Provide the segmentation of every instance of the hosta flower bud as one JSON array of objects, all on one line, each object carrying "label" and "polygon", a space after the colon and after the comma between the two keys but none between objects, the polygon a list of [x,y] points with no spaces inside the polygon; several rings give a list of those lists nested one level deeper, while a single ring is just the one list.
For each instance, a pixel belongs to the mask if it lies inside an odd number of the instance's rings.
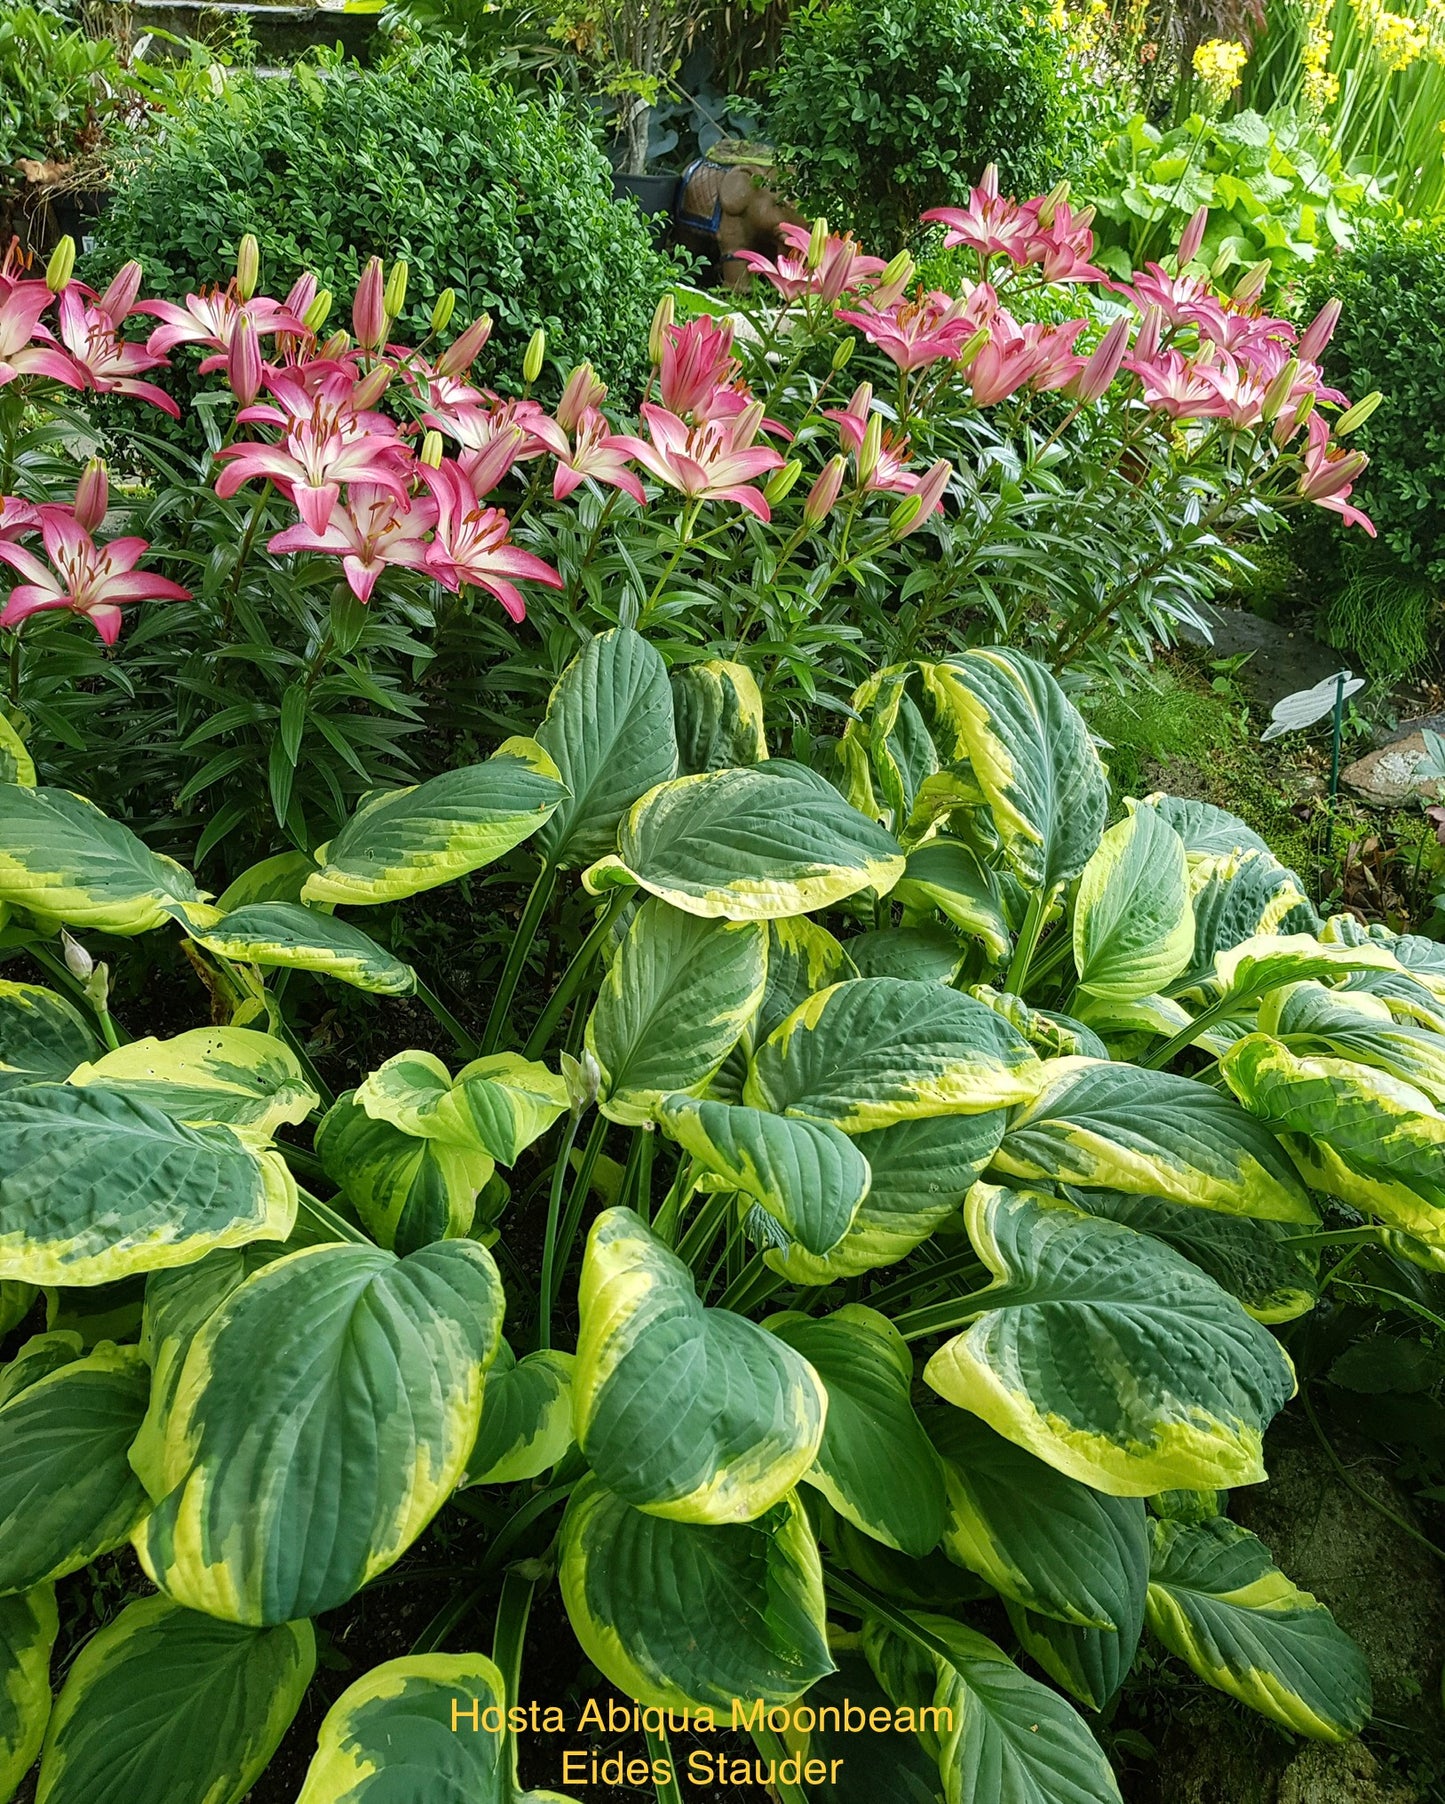
[{"label": "hosta flower bud", "polygon": [[828,222],[825,216],[819,216],[812,225],[806,256],[807,267],[811,270],[817,270],[821,265],[824,258],[829,232]]},{"label": "hosta flower bud", "polygon": [[1272,423],[1288,403],[1299,375],[1300,365],[1297,358],[1291,358],[1280,370],[1267,386],[1261,402],[1261,420],[1266,423]]},{"label": "hosta flower bud", "polygon": [[389,321],[397,319],[404,309],[409,275],[409,267],[406,261],[398,259],[393,265],[386,282],[383,294],[383,304]]},{"label": "hosta flower bud", "polygon": [[547,337],[545,329],[540,327],[535,330],[530,339],[523,360],[523,374],[524,382],[529,385],[535,382],[541,373],[545,356]]},{"label": "hosta flower bud", "polygon": [[331,290],[321,290],[313,299],[303,316],[303,322],[309,331],[314,334],[318,332],[329,316],[333,303],[333,296]]},{"label": "hosta flower bud", "polygon": [[234,394],[243,407],[249,407],[256,399],[261,389],[263,372],[258,339],[250,319],[241,318],[232,335],[227,366],[228,380]]},{"label": "hosta flower bud", "polygon": [[438,334],[444,331],[449,324],[454,312],[457,298],[454,289],[449,287],[443,289],[437,297],[430,318],[430,329],[433,334]]},{"label": "hosta flower bud", "polygon": [[809,527],[815,528],[825,520],[837,503],[846,471],[846,459],[841,453],[831,458],[815,481],[803,505],[803,517]]},{"label": "hosta flower bud", "polygon": [[76,259],[76,246],[73,238],[68,234],[60,239],[51,255],[46,268],[45,283],[52,294],[60,294],[68,284],[72,276]]},{"label": "hosta flower bud", "polygon": [[1208,219],[1208,205],[1201,205],[1192,216],[1181,235],[1176,258],[1176,269],[1182,272],[1197,256],[1202,244]]},{"label": "hosta flower bud", "polygon": [[438,359],[437,368],[439,374],[450,377],[460,376],[478,356],[488,341],[493,323],[490,316],[484,314],[473,321]]},{"label": "hosta flower bud", "polygon": [[254,295],[258,286],[260,269],[258,240],[254,234],[246,232],[240,240],[237,251],[235,284],[237,296],[243,303],[249,301]]},{"label": "hosta flower bud", "polygon": [[866,485],[876,471],[881,453],[882,427],[882,415],[875,413],[868,420],[863,439],[857,453],[857,475],[860,485]]},{"label": "hosta flower bud", "polygon": [[579,1115],[588,1107],[595,1103],[600,1090],[601,1070],[595,1055],[588,1049],[578,1058],[564,1052],[560,1056],[561,1072],[567,1088],[573,1114]]},{"label": "hosta flower bud", "polygon": [[1269,259],[1261,259],[1248,270],[1232,292],[1231,299],[1237,306],[1244,307],[1252,306],[1259,298],[1272,271],[1272,265]]},{"label": "hosta flower bud", "polygon": [[88,533],[93,534],[103,522],[108,506],[108,480],[105,466],[97,459],[92,459],[86,466],[77,485],[72,512],[78,524]]},{"label": "hosta flower bud", "polygon": [[832,370],[836,373],[841,372],[853,355],[856,344],[856,339],[849,337],[840,340],[833,353],[831,363]]},{"label": "hosta flower bud", "polygon": [[1338,439],[1344,437],[1365,423],[1376,410],[1383,400],[1383,392],[1376,390],[1354,404],[1339,417],[1334,426],[1334,436]]},{"label": "hosta flower bud", "polygon": [[393,379],[395,372],[391,365],[383,363],[374,368],[356,384],[352,392],[352,404],[356,411],[364,411],[374,407],[384,394]]},{"label": "hosta flower bud", "polygon": [[1303,361],[1318,363],[1336,328],[1341,312],[1342,305],[1339,299],[1331,299],[1320,309],[1299,341],[1298,356]]},{"label": "hosta flower bud", "polygon": [[62,928],[61,933],[62,948],[65,965],[71,976],[79,982],[84,982],[90,978],[95,968],[93,959],[84,946],[70,934],[68,930]]},{"label": "hosta flower bud", "polygon": [[669,291],[662,296],[655,309],[649,333],[649,356],[654,367],[660,366],[668,345],[667,333],[674,323],[675,315],[675,302],[673,294]]},{"label": "hosta flower bud", "polygon": [[428,429],[423,438],[419,459],[421,463],[435,469],[440,467],[443,454],[443,441],[441,433],[434,429]]},{"label": "hosta flower bud", "polygon": [[358,284],[353,304],[352,318],[357,341],[365,350],[377,350],[384,341],[387,329],[383,269],[381,258],[373,256],[368,262]]},{"label": "hosta flower bud", "polygon": [[770,508],[779,505],[793,489],[802,474],[802,465],[799,459],[791,459],[773,473],[764,490],[765,498]]}]

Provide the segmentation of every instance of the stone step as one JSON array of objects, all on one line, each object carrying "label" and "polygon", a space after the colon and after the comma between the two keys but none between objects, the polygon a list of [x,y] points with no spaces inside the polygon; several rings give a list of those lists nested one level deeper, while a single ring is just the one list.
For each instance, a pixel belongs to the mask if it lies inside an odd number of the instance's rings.
[{"label": "stone step", "polygon": [[[134,0],[131,26],[137,38],[149,31],[163,31],[177,38],[207,40],[240,17],[246,18],[265,64],[294,59],[315,46],[342,44],[348,54],[367,62],[379,18],[380,7],[362,11],[342,0],[323,0],[317,5],[277,4],[249,4],[244,0]],[[157,39],[150,54],[163,58],[172,47]]]}]

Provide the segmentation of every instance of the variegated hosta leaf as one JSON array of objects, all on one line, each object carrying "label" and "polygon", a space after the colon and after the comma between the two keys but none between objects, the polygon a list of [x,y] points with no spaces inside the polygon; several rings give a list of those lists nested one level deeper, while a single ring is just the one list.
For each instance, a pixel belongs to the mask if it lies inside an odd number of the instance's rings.
[{"label": "variegated hosta leaf", "polygon": [[47,1731],[36,1804],[136,1804],[240,1804],[271,1758],[295,1715],[315,1667],[315,1642],[310,1622],[296,1621],[265,1629],[242,1628],[181,1607],[160,1596],[134,1601],[85,1645],[68,1673]]},{"label": "variegated hosta leaf", "polygon": [[1355,948],[1322,943],[1309,933],[1282,935],[1263,933],[1219,953],[1215,960],[1215,977],[1231,1000],[1242,1007],[1282,985],[1318,978],[1335,979],[1352,971],[1398,969],[1393,954],[1383,946],[1369,944]]},{"label": "variegated hosta leaf", "polygon": [[934,1707],[939,1713],[937,1751],[947,1804],[1121,1804],[1117,1784],[1102,1749],[1076,1711],[1048,1687],[1027,1676],[988,1638],[948,1618],[919,1613],[912,1618],[934,1646],[928,1673],[921,1656],[881,1623],[869,1621],[864,1627],[863,1646],[884,1687],[898,1707]]},{"label": "variegated hosta leaf", "polygon": [[601,1109],[610,1119],[634,1126],[648,1120],[664,1094],[702,1089],[733,1048],[763,999],[768,937],[762,924],[703,920],[651,899],[638,910],[608,970],[586,1028],[586,1044],[602,1069]]},{"label": "variegated hosta leaf", "polygon": [[121,1089],[44,1085],[0,1095],[0,1275],[39,1284],[92,1285],[193,1261],[214,1248],[287,1237],[294,1220],[297,1199],[294,1183],[279,1153],[254,1150],[231,1127],[183,1125]]},{"label": "variegated hosta leaf", "polygon": [[1154,793],[1136,805],[1156,811],[1183,841],[1191,866],[1206,858],[1227,857],[1240,852],[1255,851],[1274,858],[1268,843],[1238,817],[1208,802]]},{"label": "variegated hosta leaf", "polygon": [[1016,1030],[985,1006],[940,985],[877,977],[840,983],[813,996],[781,1024],[755,1054],[743,1096],[748,1105],[826,1120],[855,1133],[908,1119],[948,1113],[979,1113],[1027,1101],[1037,1090],[1046,1070]]},{"label": "variegated hosta leaf", "polygon": [[967,1412],[929,1410],[927,1426],[944,1460],[948,1502],[944,1547],[950,1556],[985,1579],[997,1591],[1033,1612],[1079,1627],[1103,1630],[1137,1641],[1143,1619],[1143,1600],[1149,1560],[1146,1513],[1142,1499],[1107,1495],[1047,1465]]},{"label": "variegated hosta leaf", "polygon": [[625,1501],[649,1513],[691,1523],[715,1524],[756,1520],[791,1489],[817,1458],[827,1400],[822,1383],[806,1361],[755,1323],[728,1310],[703,1307],[690,1271],[630,1209],[611,1208],[598,1215],[589,1236],[579,1292],[580,1325],[573,1388],[574,1425],[579,1447],[600,1479]]},{"label": "variegated hosta leaf", "polygon": [[430,1804],[571,1804],[555,1792],[517,1794],[510,1770],[509,1739],[494,1729],[476,1725],[505,1722],[508,1700],[501,1671],[482,1654],[429,1654],[401,1657],[372,1668],[343,1692],[325,1717],[297,1804],[398,1804],[423,1797]]},{"label": "variegated hosta leaf", "polygon": [[593,892],[618,884],[637,884],[681,910],[708,918],[755,921],[808,914],[868,888],[887,894],[904,870],[902,849],[881,827],[851,807],[825,779],[806,767],[779,759],[761,765],[710,772],[662,783],[634,805],[619,829],[617,854],[598,861],[584,874],[583,883]]},{"label": "variegated hosta leaf", "polygon": [[63,1080],[78,1066],[100,1051],[100,1044],[83,1015],[67,999],[42,986],[0,980],[0,1093],[18,1086],[38,1082]]},{"label": "variegated hosta leaf", "polygon": [[1198,1525],[1152,1520],[1153,1551],[1148,1599],[1148,1624],[1165,1646],[1185,1660],[1200,1678],[1295,1732],[1318,1740],[1343,1741],[1361,1731],[1372,1710],[1369,1672],[1359,1647],[1338,1627],[1328,1609],[1277,1570],[1259,1539],[1225,1518]]},{"label": "variegated hosta leaf", "polygon": [[46,920],[123,936],[141,934],[183,914],[185,906],[202,900],[191,875],[174,861],[150,851],[135,834],[88,801],[65,790],[22,787],[4,782],[0,787],[0,902],[19,906]]},{"label": "variegated hosta leaf", "polygon": [[1445,1103],[1445,1035],[1408,1021],[1397,1021],[1385,1000],[1365,992],[1327,988],[1316,981],[1277,988],[1260,1003],[1258,1028],[1282,1040],[1298,1055],[1341,1058],[1382,1071],[1423,1091],[1437,1107]]},{"label": "variegated hosta leaf", "polygon": [[1289,1160],[1269,1131],[1227,1095],[1192,1079],[1124,1064],[1066,1058],[1040,1068],[1047,1080],[1037,1097],[1014,1115],[994,1161],[995,1169],[1015,1177],[1052,1180],[1092,1188],[1111,1188],[1259,1218],[1314,1224],[1316,1213]]},{"label": "variegated hosta leaf", "polygon": [[967,765],[967,748],[952,709],[943,703],[927,681],[929,665],[905,664],[888,668],[866,681],[852,696],[853,715],[840,741],[839,752],[850,800],[862,811],[885,821],[906,846],[926,836],[938,820],[957,807],[977,808],[984,798]]},{"label": "variegated hosta leaf", "polygon": [[898,1262],[927,1240],[958,1208],[997,1148],[1008,1116],[1002,1109],[975,1115],[946,1115],[905,1121],[856,1136],[855,1143],[869,1164],[871,1185],[843,1242],[822,1258],[810,1254],[797,1244],[765,1252],[765,1264],[797,1284],[826,1284]]},{"label": "variegated hosta leaf", "polygon": [[0,1597],[0,1798],[10,1799],[38,1755],[51,1708],[49,1673],[51,1653],[58,1631],[58,1618],[53,1586],[43,1585],[25,1593]]},{"label": "variegated hosta leaf", "polygon": [[757,1522],[706,1527],[663,1519],[634,1509],[589,1473],[572,1492],[560,1532],[559,1580],[570,1623],[588,1658],[628,1696],[650,1705],[678,1709],[709,1707],[730,1713],[735,1698],[790,1703],[833,1668],[827,1641],[821,1563],[806,1514],[795,1494],[786,1496]]},{"label": "variegated hosta leaf", "polygon": [[0,1595],[26,1590],[74,1571],[124,1542],[146,1510],[145,1494],[126,1458],[145,1411],[150,1377],[138,1349],[106,1343],[81,1360],[72,1360],[20,1390],[0,1410]]},{"label": "variegated hosta leaf", "polygon": [[515,1483],[533,1478],[554,1467],[573,1443],[571,1386],[576,1361],[573,1354],[547,1349],[529,1353],[519,1362],[504,1338],[488,1376],[478,1436],[468,1460],[464,1484]]},{"label": "variegated hosta leaf", "polygon": [[1008,957],[1012,947],[1012,936],[996,877],[964,842],[941,835],[925,841],[909,853],[904,873],[892,895],[905,909],[921,913],[936,908],[965,935],[980,940],[989,959],[996,963]]},{"label": "variegated hosta leaf", "polygon": [[1269,1325],[1289,1321],[1309,1312],[1318,1300],[1318,1254],[1291,1224],[1227,1215],[1167,1201],[1163,1198],[1069,1188],[1069,1199],[1087,1212],[1116,1220],[1162,1241],[1192,1261],[1237,1299],[1254,1318]]},{"label": "variegated hosta leaf", "polygon": [[253,903],[227,912],[203,931],[192,928],[192,937],[205,948],[229,960],[267,967],[299,968],[332,976],[360,990],[385,995],[410,995],[416,988],[416,972],[352,924],[293,902],[274,901]]},{"label": "variegated hosta leaf", "polygon": [[1100,999],[1126,1001],[1164,989],[1189,966],[1195,935],[1185,848],[1179,836],[1154,809],[1139,808],[1106,832],[1080,878],[1073,920],[1073,954],[1081,990]]},{"label": "variegated hosta leaf", "polygon": [[1107,819],[1108,786],[1102,763],[1084,721],[1047,668],[1018,652],[996,648],[968,652],[925,669],[928,686],[951,710],[965,742],[972,773],[987,798],[1006,858],[1020,879],[1031,888],[1050,892],[1079,876],[1098,845]]},{"label": "variegated hosta leaf", "polygon": [[936,923],[911,927],[874,929],[849,939],[845,946],[859,976],[867,978],[880,977],[948,984],[953,981],[967,953],[967,946],[948,929]]},{"label": "variegated hosta leaf", "polygon": [[225,1026],[191,1030],[168,1040],[152,1038],[131,1042],[75,1069],[68,1079],[72,1085],[117,1091],[180,1122],[195,1125],[220,1123],[236,1128],[261,1141],[269,1140],[283,1124],[301,1124],[320,1100],[291,1049],[279,1038],[249,1029]]},{"label": "variegated hosta leaf", "polygon": [[1139,1575],[1130,1629],[1123,1633],[1063,1623],[1031,1611],[1005,1597],[1005,1611],[1023,1650],[1062,1688],[1094,1711],[1102,1711],[1123,1685],[1136,1659],[1144,1619],[1148,1572],[1145,1568]]},{"label": "variegated hosta leaf", "polygon": [[23,1320],[33,1305],[38,1292],[36,1287],[14,1280],[0,1278],[0,1334],[7,1334]]},{"label": "variegated hosta leaf", "polygon": [[927,1804],[943,1804],[942,1780],[934,1759],[916,1734],[880,1734],[867,1728],[867,1717],[875,1708],[892,1706],[860,1650],[834,1647],[838,1670],[817,1682],[807,1694],[806,1707],[816,1711],[817,1726],[808,1730],[790,1729],[785,1737],[790,1751],[800,1751],[804,1761],[821,1760],[828,1763],[835,1781],[822,1789],[809,1786],[807,1797],[833,1804]]},{"label": "variegated hosta leaf", "polygon": [[763,1000],[750,1027],[751,1044],[760,1044],[807,998],[828,986],[858,975],[846,949],[830,932],[805,917],[796,917],[768,921],[767,977]]},{"label": "variegated hosta leaf", "polygon": [[1237,1041],[1220,1062],[1220,1071],[1235,1094],[1275,1131],[1286,1133],[1296,1161],[1316,1186],[1439,1247],[1445,1248],[1445,1117],[1421,1090],[1368,1067],[1341,1059],[1296,1057],[1285,1045],[1261,1033]]},{"label": "variegated hosta leaf", "polygon": [[968,1327],[931,1357],[924,1378],[947,1400],[982,1417],[1001,1434],[1067,1475],[1114,1496],[1142,1496],[1169,1488],[1229,1487],[1263,1480],[1263,1430],[1295,1390],[1292,1366],[1276,1341],[1222,1288],[1174,1250],[1121,1224],[1090,1217],[1055,1199],[979,1185],[965,1204],[970,1239],[995,1276]]},{"label": "variegated hosta leaf", "polygon": [[255,904],[280,902],[299,903],[305,881],[317,868],[309,853],[294,850],[274,855],[249,867],[234,879],[215,901],[218,913],[227,914]]},{"label": "variegated hosta leaf", "polygon": [[969,986],[966,993],[1009,1021],[1043,1058],[1080,1057],[1109,1059],[1108,1047],[1084,1022],[1057,1012],[1034,1008],[1015,994],[980,984]]},{"label": "variegated hosta leaf", "polygon": [[417,786],[382,792],[369,797],[316,856],[318,867],[302,888],[302,902],[370,905],[399,900],[454,880],[495,861],[539,830],[568,793],[552,760],[536,741],[516,736],[508,740],[484,762],[445,772]]},{"label": "variegated hosta leaf", "polygon": [[290,1254],[255,1273],[210,1317],[191,1343],[165,1428],[160,1472],[167,1491],[136,1534],[137,1551],[150,1578],[175,1600],[233,1621],[265,1626],[336,1607],[406,1551],[459,1481],[478,1429],[484,1376],[500,1341],[503,1291],[491,1256],[472,1241],[447,1241],[400,1260],[378,1249],[332,1243]]},{"label": "variegated hosta leaf", "polygon": [[1191,896],[1195,925],[1194,949],[1187,967],[1173,986],[1176,994],[1214,985],[1217,956],[1255,937],[1282,932],[1309,933],[1318,919],[1304,894],[1298,875],[1281,864],[1266,848],[1248,848],[1241,852],[1191,859]]},{"label": "variegated hosta leaf", "polygon": [[920,1558],[936,1547],[944,1525],[943,1476],[940,1463],[912,1407],[913,1360],[901,1335],[884,1314],[860,1305],[846,1305],[825,1318],[790,1313],[773,1318],[766,1326],[808,1361],[824,1385],[828,1401],[823,1435],[813,1467],[804,1476],[844,1517],[867,1534],[907,1554]]},{"label": "variegated hosta leaf", "polygon": [[37,779],[34,763],[24,741],[8,718],[0,712],[0,782],[34,788]]},{"label": "variegated hosta leaf", "polygon": [[328,1177],[344,1191],[370,1234],[383,1246],[406,1254],[437,1241],[464,1237],[473,1223],[477,1195],[493,1173],[494,1160],[477,1146],[465,1146],[405,1132],[388,1120],[373,1118],[361,1104],[355,1091],[339,1097],[318,1128],[314,1146]]},{"label": "variegated hosta leaf", "polygon": [[1338,988],[1343,995],[1366,995],[1382,1001],[1396,1020],[1416,1024],[1432,1032],[1445,1034],[1445,999],[1419,981],[1415,975],[1402,969],[1394,971],[1359,971],[1349,974]]},{"label": "variegated hosta leaf", "polygon": [[87,1347],[80,1333],[74,1330],[54,1330],[31,1336],[20,1347],[13,1358],[0,1368],[0,1407],[40,1379],[84,1357]]},{"label": "variegated hosta leaf", "polygon": [[763,701],[753,673],[744,665],[722,659],[677,667],[671,676],[679,773],[685,775],[758,764],[768,759]]},{"label": "variegated hosta leaf", "polygon": [[865,1157],[843,1133],[826,1123],[792,1119],[748,1107],[698,1100],[682,1095],[663,1098],[656,1115],[663,1130],[697,1160],[715,1188],[733,1190],[748,1196],[774,1217],[790,1238],[811,1254],[825,1256],[844,1238],[868,1192],[870,1176]]},{"label": "variegated hosta leaf", "polygon": [[634,630],[624,627],[595,636],[569,666],[553,690],[537,738],[560,772],[567,794],[538,837],[536,849],[547,863],[571,868],[584,865],[613,851],[621,818],[642,795],[676,775],[678,758],[674,726],[674,704],[663,657]]},{"label": "variegated hosta leaf", "polygon": [[484,1152],[501,1164],[512,1166],[522,1151],[549,1129],[570,1104],[565,1081],[542,1064],[512,1052],[490,1055],[468,1063],[453,1079],[446,1065],[432,1053],[408,1050],[389,1059],[358,1088],[355,1099],[373,1119],[387,1121],[406,1134],[446,1142],[474,1152]]}]

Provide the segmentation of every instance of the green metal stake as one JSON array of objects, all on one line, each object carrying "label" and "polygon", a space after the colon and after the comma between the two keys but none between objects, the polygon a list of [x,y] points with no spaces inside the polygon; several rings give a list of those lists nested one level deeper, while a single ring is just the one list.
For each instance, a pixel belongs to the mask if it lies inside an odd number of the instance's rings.
[{"label": "green metal stake", "polygon": [[1337,802],[1338,795],[1345,683],[1345,672],[1337,675],[1337,690],[1333,714],[1331,771],[1329,798],[1332,813]]}]

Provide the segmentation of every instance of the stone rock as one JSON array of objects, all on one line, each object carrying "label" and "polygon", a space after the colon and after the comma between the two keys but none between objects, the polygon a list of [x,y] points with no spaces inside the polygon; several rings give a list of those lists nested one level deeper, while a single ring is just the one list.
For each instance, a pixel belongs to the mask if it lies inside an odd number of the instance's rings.
[{"label": "stone rock", "polygon": [[1393,1776],[1360,1741],[1341,1745],[1291,1742],[1220,1698],[1203,1698],[1186,1708],[1172,1725],[1161,1750],[1155,1781],[1158,1804],[1426,1804],[1425,1793]]},{"label": "stone rock", "polygon": [[1341,772],[1341,782],[1363,800],[1381,807],[1397,807],[1415,798],[1435,800],[1440,788],[1440,779],[1417,776],[1417,769],[1426,759],[1426,746],[1422,733],[1415,730],[1352,763]]}]

